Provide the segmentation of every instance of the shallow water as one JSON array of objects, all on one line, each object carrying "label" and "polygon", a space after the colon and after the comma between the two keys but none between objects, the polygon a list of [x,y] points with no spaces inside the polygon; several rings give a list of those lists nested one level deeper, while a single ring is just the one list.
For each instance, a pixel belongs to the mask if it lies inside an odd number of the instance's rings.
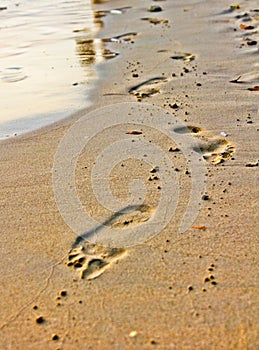
[{"label": "shallow water", "polygon": [[87,52],[85,55],[88,59],[82,60],[82,51],[89,50],[89,46],[83,49],[80,42],[94,38],[98,31],[99,24],[94,18],[90,0],[58,0],[54,2],[50,0],[16,0],[1,1],[0,20],[0,97],[1,104],[0,115],[0,139],[35,129],[62,118],[90,104],[88,97],[96,76],[94,63],[101,61],[102,55],[95,52],[103,48],[92,47],[91,51],[95,53],[89,58]]}]

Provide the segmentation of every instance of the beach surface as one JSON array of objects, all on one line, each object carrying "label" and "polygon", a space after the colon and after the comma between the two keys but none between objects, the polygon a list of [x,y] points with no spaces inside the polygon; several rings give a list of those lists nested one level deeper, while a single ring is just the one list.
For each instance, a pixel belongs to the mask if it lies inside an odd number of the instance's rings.
[{"label": "beach surface", "polygon": [[[259,1],[241,1],[237,5],[230,1],[137,1],[98,1],[93,5],[102,28],[93,40],[82,44],[86,52],[90,45],[114,57],[98,65],[98,85],[91,95],[92,106],[62,121],[39,130],[0,142],[0,231],[1,253],[0,349],[180,349],[258,349],[258,168],[259,34]],[[83,211],[96,221],[91,222],[82,215]],[[113,199],[106,190],[107,177]],[[146,186],[146,192],[141,193],[140,184]],[[190,216],[184,216],[191,203]]]}]

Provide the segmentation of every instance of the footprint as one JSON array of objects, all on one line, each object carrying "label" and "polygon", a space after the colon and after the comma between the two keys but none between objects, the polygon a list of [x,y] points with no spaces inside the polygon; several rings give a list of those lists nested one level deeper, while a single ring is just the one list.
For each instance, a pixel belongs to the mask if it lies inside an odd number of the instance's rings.
[{"label": "footprint", "polygon": [[161,83],[167,82],[168,80],[164,77],[155,77],[157,78],[152,78],[141,83],[135,86],[134,86],[128,90],[129,93],[134,95],[137,99],[139,101],[140,101],[144,98],[146,98],[154,95],[158,93],[160,93],[160,89],[158,87],[154,87]]},{"label": "footprint", "polygon": [[129,32],[131,33],[127,33],[112,37],[113,38],[103,39],[103,40],[107,42],[116,42],[121,43],[132,42],[134,37],[139,33],[133,32]]},{"label": "footprint", "polygon": [[[196,56],[194,54],[185,52],[174,52],[172,56],[169,58],[176,60],[181,60],[185,62],[189,62],[195,60],[196,58]],[[173,52],[169,49],[161,49],[156,52],[160,53],[169,53]],[[179,42],[175,42],[180,46],[181,44]]]},{"label": "footprint", "polygon": [[78,247],[71,249],[68,255],[68,259],[66,263],[68,267],[73,267],[77,271],[78,271],[81,279],[93,280],[101,275],[114,263],[126,255],[127,251],[122,248],[109,248],[94,244],[86,243]]},{"label": "footprint", "polygon": [[23,69],[22,67],[10,67],[1,71],[0,69],[0,78],[3,82],[12,83],[18,82],[23,80],[27,78],[27,76],[28,75],[24,74]]},{"label": "footprint", "polygon": [[214,164],[218,164],[223,163],[226,159],[231,159],[235,150],[234,146],[230,142],[226,140],[211,134],[203,129],[199,127],[193,126],[187,126],[185,127],[179,127],[174,129],[175,132],[182,134],[190,133],[199,139],[199,147],[195,148],[194,147],[194,151],[202,153],[205,160]]},{"label": "footprint", "polygon": [[86,65],[94,63],[99,63],[104,61],[105,60],[111,59],[119,55],[119,53],[111,51],[111,50],[105,48],[105,42],[107,42],[107,39],[76,39],[77,49],[77,53],[79,57],[82,64],[82,65]]},{"label": "footprint", "polygon": [[175,52],[175,54],[170,58],[177,60],[183,60],[185,62],[189,62],[193,60],[195,60],[195,55],[191,54],[191,53]]},{"label": "footprint", "polygon": [[116,36],[109,38],[102,38],[88,39],[80,38],[76,39],[77,47],[77,53],[82,63],[85,64],[98,63],[115,57],[119,55],[118,51],[117,53],[105,48],[105,44],[113,42],[120,43],[132,43],[134,37],[139,33],[133,32],[129,32],[131,33],[126,33]]},{"label": "footprint", "polygon": [[161,24],[167,24],[168,22],[168,20],[156,18],[144,17],[146,18],[141,18],[141,20],[148,21],[150,23],[155,25],[163,23]]},{"label": "footprint", "polygon": [[214,140],[212,139],[208,142],[204,144],[200,145],[200,149],[203,154],[203,158],[208,161],[214,164],[218,164],[223,163],[226,159],[231,159],[234,152],[235,152],[235,148],[226,140],[225,139],[215,138]]},{"label": "footprint", "polygon": [[[219,15],[224,15],[226,19],[222,22],[231,23],[234,27],[236,33],[236,37],[240,42],[240,49],[244,48],[245,50],[242,52],[247,52],[253,54],[257,54],[258,52],[257,43],[258,45],[258,20],[259,18],[258,13],[258,9],[252,10],[248,8],[250,7],[244,6],[240,7],[239,5],[231,5],[229,8],[219,13]],[[239,82],[240,84],[239,78],[232,80],[231,82],[235,83]],[[250,37],[253,36],[253,38]]]},{"label": "footprint", "polygon": [[112,227],[117,228],[126,228],[148,221],[151,217],[154,211],[155,210],[151,207],[147,205],[143,205],[136,207],[132,212],[132,209],[122,211],[116,214],[112,219],[110,223]]}]

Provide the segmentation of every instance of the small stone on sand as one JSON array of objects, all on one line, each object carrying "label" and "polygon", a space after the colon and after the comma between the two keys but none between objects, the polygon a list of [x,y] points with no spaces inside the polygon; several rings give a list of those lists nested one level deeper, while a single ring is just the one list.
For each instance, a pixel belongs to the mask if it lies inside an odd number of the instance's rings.
[{"label": "small stone on sand", "polygon": [[137,336],[138,333],[135,331],[131,331],[129,335],[129,337],[133,338]]},{"label": "small stone on sand", "polygon": [[162,11],[162,8],[161,7],[156,5],[152,5],[151,7],[150,5],[149,12],[158,12]]}]

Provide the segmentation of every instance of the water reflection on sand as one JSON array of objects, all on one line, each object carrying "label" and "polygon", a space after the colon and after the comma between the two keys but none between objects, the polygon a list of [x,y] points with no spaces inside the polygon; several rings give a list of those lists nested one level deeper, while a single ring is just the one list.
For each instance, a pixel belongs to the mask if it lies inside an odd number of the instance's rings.
[{"label": "water reflection on sand", "polygon": [[11,1],[6,10],[0,12],[0,27],[1,31],[0,42],[1,49],[0,58],[0,98],[1,102],[0,125],[0,138],[37,128],[64,117],[73,112],[87,106],[89,91],[96,76],[94,63],[98,63],[105,59],[115,57],[112,53],[105,49],[103,40],[94,38],[103,24],[99,15],[95,15],[92,9],[92,4],[96,2],[74,0],[70,1],[60,0],[53,2],[49,0],[34,2],[24,0],[16,5]]}]

